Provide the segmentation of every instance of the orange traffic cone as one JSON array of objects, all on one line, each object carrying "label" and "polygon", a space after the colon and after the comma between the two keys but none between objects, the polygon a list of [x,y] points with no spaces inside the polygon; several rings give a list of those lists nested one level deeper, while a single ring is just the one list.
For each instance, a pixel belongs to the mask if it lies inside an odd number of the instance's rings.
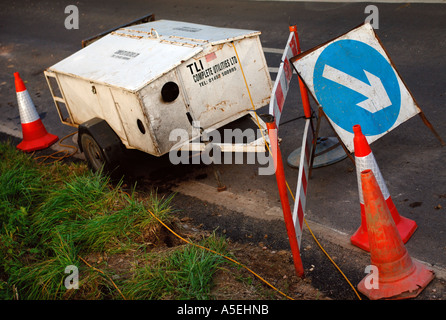
[{"label": "orange traffic cone", "polygon": [[370,147],[365,137],[361,131],[361,127],[358,125],[353,125],[354,137],[354,142],[355,162],[357,175],[358,187],[361,211],[361,225],[355,233],[351,237],[351,243],[364,250],[369,251],[369,245],[364,208],[364,203],[363,194],[361,186],[361,172],[368,169],[372,170],[379,185],[382,193],[401,237],[402,241],[406,243],[417,228],[416,222],[407,218],[400,216],[393,202],[375,159]]},{"label": "orange traffic cone", "polygon": [[18,72],[14,72],[16,92],[18,103],[21,122],[23,138],[22,142],[17,145],[17,148],[26,152],[29,152],[46,148],[48,147],[58,140],[57,136],[47,132],[43,124],[32,100]]},{"label": "orange traffic cone", "polygon": [[367,279],[370,275],[366,276],[358,285],[358,290],[372,300],[383,299],[403,299],[416,297],[429,283],[435,277],[434,272],[423,265],[411,259],[402,241],[372,170],[366,170],[361,173],[362,188],[364,196],[365,210],[368,234],[370,244],[371,264],[377,267],[378,271],[378,285],[370,285]]}]

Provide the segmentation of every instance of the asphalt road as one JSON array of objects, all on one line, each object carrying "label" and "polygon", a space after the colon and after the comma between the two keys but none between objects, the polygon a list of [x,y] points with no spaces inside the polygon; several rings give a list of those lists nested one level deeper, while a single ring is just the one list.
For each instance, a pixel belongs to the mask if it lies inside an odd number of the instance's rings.
[{"label": "asphalt road", "polygon": [[[169,19],[218,26],[257,30],[262,31],[261,40],[269,68],[278,68],[281,54],[276,51],[282,49],[287,41],[289,24],[297,24],[302,50],[307,50],[346,32],[363,22],[367,16],[364,12],[366,3],[337,3],[250,1],[125,1],[22,1],[0,2],[0,131],[19,140],[21,131],[14,86],[13,72],[19,71],[24,80],[40,115],[48,131],[61,137],[73,132],[73,128],[62,125],[56,112],[42,71],[81,48],[81,40],[149,13],[154,13],[157,19]],[[446,149],[416,115],[371,145],[374,154],[393,200],[400,214],[416,221],[419,227],[406,245],[411,256],[439,268],[446,267],[446,165],[444,160]],[[376,32],[399,72],[427,117],[439,134],[446,140],[446,63],[444,57],[446,50],[446,4],[396,4],[375,3],[379,11],[379,28]],[[226,231],[232,228],[255,234],[257,226],[253,221],[262,220],[265,229],[275,219],[282,219],[275,177],[257,175],[258,165],[233,165],[172,167],[165,163],[166,159],[149,160],[143,155],[135,155],[137,164],[130,167],[136,174],[152,178],[165,188],[180,192],[184,203],[193,208],[197,199],[239,214],[235,224],[225,222]],[[320,231],[329,230],[344,248],[349,246],[349,238],[360,225],[359,202],[356,175],[352,161],[346,159],[337,163],[314,170],[309,183],[306,219],[320,226]],[[293,120],[280,127],[282,156],[286,157],[300,145],[304,122],[300,120]],[[295,76],[294,75],[281,122],[285,122],[304,115]],[[74,3],[79,9],[79,30],[68,30],[64,27],[65,7]],[[216,167],[221,174],[221,182],[227,186],[227,193],[217,193],[213,171]],[[292,190],[296,188],[297,170],[286,165],[286,176]],[[331,128],[322,120],[321,136],[334,136]],[[314,262],[305,253],[304,265],[308,269]],[[286,233],[277,243],[286,246]],[[216,220],[213,226],[224,224]],[[268,108],[262,108],[259,113],[266,112]]]}]

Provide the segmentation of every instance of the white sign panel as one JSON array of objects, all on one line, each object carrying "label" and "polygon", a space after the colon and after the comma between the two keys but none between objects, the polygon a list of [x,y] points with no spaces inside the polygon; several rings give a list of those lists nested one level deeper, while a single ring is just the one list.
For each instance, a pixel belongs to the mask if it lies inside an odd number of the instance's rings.
[{"label": "white sign panel", "polygon": [[403,82],[370,24],[366,23],[335,39],[295,57],[291,60],[294,67],[305,83],[315,99],[323,109],[333,127],[349,151],[354,153],[353,138],[353,126],[359,124],[369,143],[375,141],[421,111]]}]

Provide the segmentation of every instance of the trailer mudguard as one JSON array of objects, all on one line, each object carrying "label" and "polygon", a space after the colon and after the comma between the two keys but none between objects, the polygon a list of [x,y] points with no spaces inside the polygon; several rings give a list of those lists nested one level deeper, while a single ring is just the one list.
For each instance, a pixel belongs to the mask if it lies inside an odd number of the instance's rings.
[{"label": "trailer mudguard", "polygon": [[82,134],[87,133],[91,135],[94,139],[101,149],[103,153],[108,164],[112,166],[118,165],[121,158],[125,149],[125,148],[120,139],[114,131],[105,120],[95,117],[79,125],[78,130],[78,144],[81,151],[84,152],[81,141]]}]

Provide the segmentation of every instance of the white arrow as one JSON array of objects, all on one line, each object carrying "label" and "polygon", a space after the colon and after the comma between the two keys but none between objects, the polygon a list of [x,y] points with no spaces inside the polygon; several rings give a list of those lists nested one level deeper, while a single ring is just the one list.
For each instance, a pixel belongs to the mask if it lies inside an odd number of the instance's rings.
[{"label": "white arrow", "polygon": [[380,79],[376,76],[364,70],[363,70],[370,84],[365,83],[352,76],[345,73],[326,64],[324,68],[322,76],[327,79],[335,82],[363,95],[368,99],[356,104],[360,107],[372,113],[374,113],[390,106],[392,103]]}]

